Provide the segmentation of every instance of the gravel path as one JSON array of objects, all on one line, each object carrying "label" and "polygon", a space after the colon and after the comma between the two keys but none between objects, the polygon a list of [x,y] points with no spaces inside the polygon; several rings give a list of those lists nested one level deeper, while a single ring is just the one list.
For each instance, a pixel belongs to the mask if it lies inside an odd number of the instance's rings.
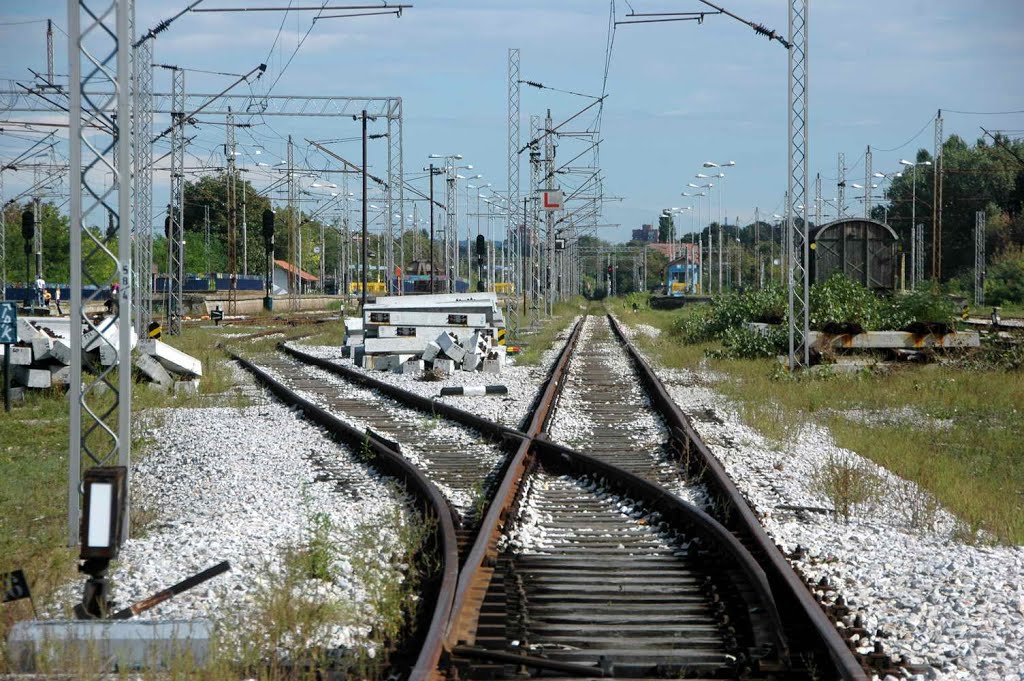
[{"label": "gravel path", "polygon": [[[854,453],[837,447],[826,429],[807,425],[782,449],[742,424],[736,405],[707,386],[722,378],[689,371],[657,368],[677,404],[694,419],[695,427],[749,500],[771,536],[789,554],[799,545],[807,554],[792,561],[796,568],[816,582],[825,576],[832,587],[831,598],[842,595],[855,613],[860,612],[874,639],[862,642],[865,651],[878,639],[890,654],[909,656],[911,663],[932,665],[935,670],[927,678],[946,679],[1024,680],[1024,546],[976,546],[957,541],[956,520],[914,485]],[[830,461],[865,470],[884,492],[868,504],[855,507],[848,522],[830,512],[797,509],[832,509],[833,503],[816,491],[815,479]]]},{"label": "gravel path", "polygon": [[[146,527],[124,545],[112,575],[115,601],[122,606],[141,599],[222,560],[230,561],[232,570],[141,615],[139,619],[210,618],[238,642],[253,632],[246,627],[268,625],[260,610],[269,593],[283,582],[285,551],[308,543],[316,519],[327,527],[331,580],[300,579],[292,596],[337,605],[342,614],[335,623],[311,633],[317,643],[329,646],[368,646],[368,634],[379,619],[360,574],[375,572],[382,580],[401,580],[398,528],[409,521],[405,495],[353,457],[352,453],[297,417],[292,411],[261,396],[245,375],[239,375],[258,404],[239,408],[166,409],[148,413],[143,420],[150,424],[135,433],[153,441],[146,455],[133,465],[132,502],[151,517]],[[79,584],[69,585],[65,603],[79,599]]]}]

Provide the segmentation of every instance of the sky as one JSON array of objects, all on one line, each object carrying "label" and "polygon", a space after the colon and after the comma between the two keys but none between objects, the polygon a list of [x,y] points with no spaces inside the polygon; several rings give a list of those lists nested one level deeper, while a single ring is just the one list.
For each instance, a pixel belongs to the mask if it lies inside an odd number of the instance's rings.
[{"label": "sky", "polygon": [[[700,171],[703,161],[734,162],[710,198],[701,200],[702,220],[717,219],[719,200],[730,222],[782,212],[787,170],[787,50],[727,16],[709,15],[702,21],[615,26],[606,84],[605,71],[611,2],[595,0],[411,0],[403,15],[313,20],[317,12],[188,13],[157,38],[154,61],[185,67],[188,91],[217,92],[235,80],[233,76],[265,63],[268,71],[256,82],[239,86],[237,92],[282,95],[390,96],[403,98],[405,175],[414,185],[426,189],[423,170],[430,154],[461,154],[480,184],[506,189],[507,49],[521,49],[521,78],[589,96],[607,93],[600,129],[600,156],[606,200],[600,237],[620,242],[642,223],[654,223],[663,208],[696,205],[680,194]],[[933,149],[932,121],[938,109],[944,110],[944,131],[974,142],[984,128],[1024,135],[1024,3],[1014,0],[969,3],[946,0],[816,0],[809,9],[809,172],[821,174],[824,198],[835,197],[838,152],[846,153],[847,182],[864,182],[864,150],[871,144],[874,170],[891,172],[920,148]],[[325,167],[326,158],[305,144],[304,139],[342,139],[330,148],[348,159],[359,160],[359,124],[349,118],[240,118],[253,126],[239,131],[240,163],[258,188],[271,182],[277,172],[255,163],[283,161],[287,135],[297,139],[296,158],[307,167]],[[52,18],[56,24],[55,73],[67,74],[66,2],[0,0],[0,86],[6,92],[45,68],[45,23],[26,23]],[[521,132],[525,140],[529,116],[551,112],[556,125],[594,100],[585,97],[523,86]],[[197,168],[222,166],[224,127],[211,117],[195,130],[186,165]],[[719,0],[731,12],[787,34],[787,3],[776,0]],[[696,0],[614,0],[617,20],[630,13],[710,10]],[[139,1],[136,11],[139,31],[187,6],[186,0]],[[7,162],[39,137],[0,123],[0,160]],[[199,9],[289,6],[289,0],[204,0]],[[32,182],[31,172],[4,172],[4,195],[9,198]],[[370,141],[371,172],[386,172],[386,140]],[[563,163],[583,149],[578,139],[559,138],[557,157]],[[0,120],[58,120],[52,115],[8,112],[0,99]],[[153,206],[166,204],[167,172],[156,172]],[[170,91],[170,73],[157,68],[154,90]],[[691,210],[676,219],[683,233],[697,224]],[[848,210],[856,215],[862,204],[847,193]],[[292,6],[322,5],[322,0],[291,0]],[[156,129],[167,126],[167,116],[157,116]],[[595,119],[588,114],[576,121],[588,125]]]}]

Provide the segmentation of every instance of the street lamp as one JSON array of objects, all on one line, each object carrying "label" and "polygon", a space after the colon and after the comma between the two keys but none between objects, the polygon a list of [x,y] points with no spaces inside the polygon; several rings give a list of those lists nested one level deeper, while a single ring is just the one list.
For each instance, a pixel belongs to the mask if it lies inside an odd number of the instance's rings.
[{"label": "street lamp", "polygon": [[929,161],[911,162],[902,158],[899,163],[904,166],[912,166],[912,221],[910,233],[911,245],[911,279],[912,289],[916,288],[917,280],[920,273],[917,272],[916,234],[917,230],[916,217],[916,169],[918,165],[930,166],[933,164]]},{"label": "street lamp", "polygon": [[717,163],[710,161],[706,161],[701,165],[706,168],[727,167],[731,167],[736,165],[735,161],[730,161],[723,163]]}]

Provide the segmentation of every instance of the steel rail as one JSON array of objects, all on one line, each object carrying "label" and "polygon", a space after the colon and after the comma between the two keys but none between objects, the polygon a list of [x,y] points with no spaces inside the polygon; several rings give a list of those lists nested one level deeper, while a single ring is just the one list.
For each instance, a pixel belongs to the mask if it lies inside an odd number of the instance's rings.
[{"label": "steel rail", "polygon": [[462,642],[459,638],[471,618],[475,618],[477,612],[470,607],[469,598],[471,587],[483,566],[492,567],[497,560],[497,544],[510,504],[517,494],[524,472],[528,466],[533,437],[541,433],[546,426],[555,400],[560,390],[568,365],[582,328],[582,321],[578,321],[549,375],[544,388],[535,404],[526,433],[527,437],[520,444],[516,452],[510,459],[505,472],[478,531],[477,538],[465,559],[460,573],[445,635],[445,647],[449,652]]},{"label": "steel rail", "polygon": [[688,457],[695,452],[701,457],[707,480],[715,486],[730,506],[730,525],[756,546],[768,563],[765,570],[775,595],[791,617],[801,617],[814,636],[820,641],[843,681],[866,681],[868,677],[864,669],[825,613],[767,533],[740,491],[724,468],[700,437],[689,418],[677,405],[651,367],[626,337],[616,319],[608,314],[613,331],[623,344],[650,396],[652,404],[662,415],[681,453]]},{"label": "steel rail", "polygon": [[434,514],[438,521],[437,539],[442,561],[441,577],[434,600],[435,606],[424,636],[424,642],[408,678],[418,681],[429,678],[439,666],[444,629],[449,617],[458,571],[458,557],[455,527],[457,516],[442,493],[428,478],[386,440],[369,430],[365,432],[353,427],[285,386],[247,359],[224,347],[225,352],[256,377],[259,382],[284,403],[295,406],[302,410],[304,418],[325,428],[332,436],[357,449],[364,446],[369,448],[375,456],[374,463],[389,474],[402,480],[424,505],[425,512]]}]

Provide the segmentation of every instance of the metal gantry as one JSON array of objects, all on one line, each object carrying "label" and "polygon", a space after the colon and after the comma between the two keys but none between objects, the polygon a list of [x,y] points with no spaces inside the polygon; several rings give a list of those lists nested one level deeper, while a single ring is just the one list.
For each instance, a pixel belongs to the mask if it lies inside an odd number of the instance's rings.
[{"label": "metal gantry", "polygon": [[865,164],[864,203],[864,219],[871,219],[872,198],[873,162],[873,158],[870,145],[866,147],[864,166]]},{"label": "metal gantry", "polygon": [[3,185],[3,175],[0,171],[0,299],[6,299],[7,275],[6,235],[5,207]]},{"label": "metal gantry", "polygon": [[[131,161],[130,148],[131,106],[131,0],[111,0],[103,3],[84,0],[68,0],[70,203],[70,239],[71,291],[70,332],[71,348],[68,501],[68,545],[73,546],[78,542],[82,469],[102,465],[130,466],[131,438],[131,323],[120,323],[130,314],[133,288],[131,257]],[[99,303],[114,282],[120,286],[112,316],[99,323],[86,316],[86,307]],[[82,349],[86,338],[114,361],[107,365],[94,363]],[[110,212],[116,215],[114,235],[100,228]],[[96,287],[86,296],[83,286]],[[127,537],[127,512],[122,536]],[[117,335],[110,331],[116,323]]]},{"label": "metal gantry", "polygon": [[[808,87],[809,75],[808,52],[808,0],[789,0],[788,96],[789,104],[788,127],[788,143],[789,149],[787,207],[787,249],[789,256],[788,306],[789,316],[789,366],[790,370],[809,365],[810,353],[806,340],[809,332],[809,247],[807,235],[808,217],[808,202],[806,198],[808,179],[807,159],[808,153]],[[798,222],[798,212],[802,220]]]},{"label": "metal gantry", "polygon": [[172,75],[172,89],[175,94],[171,114],[171,152],[170,195],[168,209],[168,229],[166,234],[168,247],[168,278],[165,283],[166,287],[166,297],[165,316],[168,334],[177,335],[181,334],[183,309],[184,251],[184,166],[185,144],[184,126],[186,122],[185,95],[185,71],[177,67],[170,67]]},{"label": "metal gantry", "polygon": [[514,337],[518,334],[520,315],[520,309],[513,303],[523,290],[522,251],[522,230],[519,226],[520,214],[518,208],[520,200],[520,117],[521,113],[520,74],[520,50],[516,48],[508,48],[508,94],[507,101],[508,119],[507,158],[508,218],[505,243],[503,250],[505,260],[504,281],[512,283],[512,295],[507,298],[510,302],[506,311],[506,323],[510,332]]},{"label": "metal gantry", "polygon": [[845,156],[844,152],[839,152],[837,159],[837,219],[841,219],[845,217],[845,196],[846,182],[845,175],[846,171]]}]

